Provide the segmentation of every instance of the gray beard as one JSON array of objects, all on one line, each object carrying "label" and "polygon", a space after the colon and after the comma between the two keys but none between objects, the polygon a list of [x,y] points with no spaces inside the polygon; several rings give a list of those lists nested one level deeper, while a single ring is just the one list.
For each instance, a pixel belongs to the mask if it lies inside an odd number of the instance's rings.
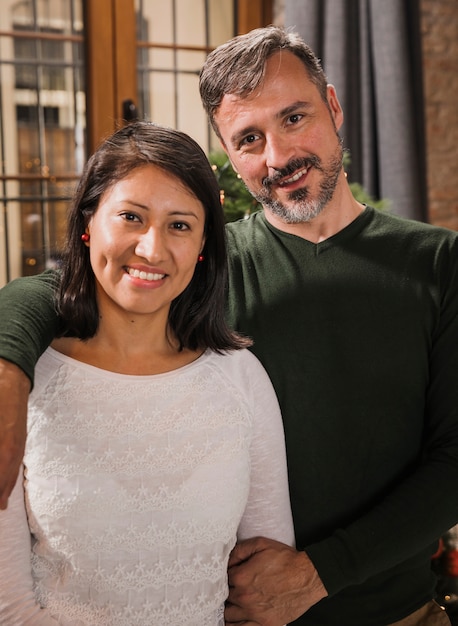
[{"label": "gray beard", "polygon": [[[309,222],[320,214],[333,197],[339,176],[342,169],[343,153],[340,141],[339,147],[327,166],[323,167],[318,157],[312,157],[312,166],[323,173],[323,179],[320,185],[318,196],[310,199],[310,192],[307,187],[291,192],[288,197],[293,205],[287,206],[272,197],[270,189],[272,182],[267,179],[263,182],[264,188],[258,192],[250,191],[255,199],[267,210],[285,223],[290,224]],[[308,165],[310,158],[302,161],[294,161],[294,168],[285,168],[285,173],[280,172],[278,178],[289,175],[296,169]]]}]

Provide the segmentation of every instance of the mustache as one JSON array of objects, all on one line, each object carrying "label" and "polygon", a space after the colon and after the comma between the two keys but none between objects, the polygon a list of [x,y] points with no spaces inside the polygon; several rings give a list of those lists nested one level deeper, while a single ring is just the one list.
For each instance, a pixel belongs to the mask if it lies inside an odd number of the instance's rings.
[{"label": "mustache", "polygon": [[293,174],[298,170],[305,168],[314,167],[321,170],[321,159],[316,155],[312,155],[312,156],[299,159],[293,159],[283,168],[277,171],[275,175],[270,177],[266,177],[261,181],[264,188],[268,189],[278,181]]}]

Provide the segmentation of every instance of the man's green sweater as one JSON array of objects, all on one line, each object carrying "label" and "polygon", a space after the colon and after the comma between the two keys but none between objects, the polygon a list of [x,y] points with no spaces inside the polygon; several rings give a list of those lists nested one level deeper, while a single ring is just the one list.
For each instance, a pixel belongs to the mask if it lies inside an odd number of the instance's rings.
[{"label": "man's green sweater", "polygon": [[384,214],[368,207],[352,224],[328,240],[315,244],[271,227],[260,212],[248,220],[228,226],[230,270],[228,307],[230,324],[254,338],[254,352],[266,367],[279,397],[285,427],[292,507],[298,548],[305,549],[315,565],[330,595],[296,622],[313,626],[382,626],[395,621],[420,607],[434,596],[434,582],[429,561],[439,535],[458,521],[458,234]]},{"label": "man's green sweater", "polygon": [[[439,536],[458,521],[458,255],[457,233],[390,216],[368,207],[351,225],[322,243],[314,244],[271,227],[261,212],[228,226],[230,278],[227,311],[231,325],[254,338],[253,350],[268,371],[278,395],[285,425],[291,496],[298,548],[306,550],[316,567],[329,595],[295,623],[313,626],[384,626],[414,611],[434,596],[435,583],[429,560]],[[0,292],[0,355],[17,363],[33,378],[33,365],[56,331],[57,324],[51,300],[57,276],[49,272],[37,277],[13,281]]]}]

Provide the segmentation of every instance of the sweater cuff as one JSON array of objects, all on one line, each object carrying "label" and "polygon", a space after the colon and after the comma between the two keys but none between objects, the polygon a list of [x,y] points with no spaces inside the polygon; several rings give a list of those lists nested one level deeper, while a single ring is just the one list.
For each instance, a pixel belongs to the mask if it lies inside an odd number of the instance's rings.
[{"label": "sweater cuff", "polygon": [[348,547],[348,535],[343,531],[336,531],[332,536],[320,542],[309,545],[304,549],[314,565],[322,582],[331,597],[346,587],[363,581],[358,579],[357,572],[357,567],[351,552]]}]

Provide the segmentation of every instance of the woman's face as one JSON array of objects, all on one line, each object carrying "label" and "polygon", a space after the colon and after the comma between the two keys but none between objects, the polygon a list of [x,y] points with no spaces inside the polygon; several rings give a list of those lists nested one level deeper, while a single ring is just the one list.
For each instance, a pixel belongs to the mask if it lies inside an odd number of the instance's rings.
[{"label": "woman's face", "polygon": [[90,259],[96,279],[98,303],[102,319],[107,306],[131,314],[150,315],[160,312],[167,320],[170,304],[187,286],[192,278],[199,255],[204,245],[205,212],[202,204],[180,180],[154,165],[144,165],[134,170],[106,191],[102,196],[98,207],[88,224]]}]

